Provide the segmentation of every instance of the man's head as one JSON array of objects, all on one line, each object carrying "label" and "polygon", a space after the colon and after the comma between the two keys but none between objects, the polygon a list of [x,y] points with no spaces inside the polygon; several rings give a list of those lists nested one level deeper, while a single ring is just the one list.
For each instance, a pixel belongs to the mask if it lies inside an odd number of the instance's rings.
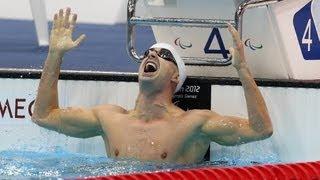
[{"label": "man's head", "polygon": [[169,88],[174,92],[177,92],[181,87],[185,80],[186,76],[186,72],[185,65],[181,58],[175,49],[171,45],[163,43],[159,43],[154,45],[149,49],[145,52],[145,56],[140,66],[139,71],[139,78],[140,90],[151,93],[155,93],[160,92]]}]

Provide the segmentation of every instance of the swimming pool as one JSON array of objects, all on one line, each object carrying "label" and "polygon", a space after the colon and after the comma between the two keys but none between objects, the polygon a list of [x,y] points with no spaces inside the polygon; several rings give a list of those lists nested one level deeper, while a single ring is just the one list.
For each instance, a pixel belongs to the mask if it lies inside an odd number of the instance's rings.
[{"label": "swimming pool", "polygon": [[[13,150],[9,151],[0,151],[0,179],[17,178],[64,178],[73,178],[99,176],[105,176],[122,174],[126,174],[146,172],[165,172],[174,170],[195,168],[212,167],[225,167],[244,166],[261,164],[258,162],[253,162],[249,160],[241,159],[225,159],[224,161],[206,162],[190,165],[166,164],[158,164],[149,162],[142,162],[130,160],[116,160],[110,159],[104,156],[96,156],[87,154],[73,153],[64,150],[60,147],[52,147],[51,151],[44,152],[22,151]],[[265,159],[271,163],[277,163],[278,160],[271,156]],[[260,162],[264,164],[268,162]]]}]

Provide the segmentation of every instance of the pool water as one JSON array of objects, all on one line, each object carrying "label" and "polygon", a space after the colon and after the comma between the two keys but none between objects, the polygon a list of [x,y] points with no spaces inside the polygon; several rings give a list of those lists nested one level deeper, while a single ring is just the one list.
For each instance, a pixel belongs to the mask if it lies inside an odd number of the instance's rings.
[{"label": "pool water", "polygon": [[[260,163],[243,160],[236,160],[213,162],[204,162],[200,164],[188,165],[166,164],[149,163],[129,160],[116,160],[110,159],[104,156],[96,156],[84,154],[71,153],[63,150],[57,147],[54,151],[48,152],[17,151],[16,150],[4,151],[0,152],[0,179],[17,178],[60,178],[90,177],[95,176],[101,176],[121,174],[125,173],[146,172],[168,171],[180,169],[203,167],[212,167],[241,166],[251,165]],[[270,163],[275,162],[273,157],[270,157]]]}]

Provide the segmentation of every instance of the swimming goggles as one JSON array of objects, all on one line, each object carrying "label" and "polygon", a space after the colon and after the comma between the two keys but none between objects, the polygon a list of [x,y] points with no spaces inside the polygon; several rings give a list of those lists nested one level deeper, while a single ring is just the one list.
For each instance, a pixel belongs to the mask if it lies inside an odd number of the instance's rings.
[{"label": "swimming goggles", "polygon": [[161,48],[159,51],[157,51],[153,48],[151,48],[147,50],[144,54],[144,58],[146,58],[149,54],[150,51],[156,52],[156,53],[159,57],[164,59],[164,60],[172,62],[177,66],[177,64],[173,55],[168,49]]}]

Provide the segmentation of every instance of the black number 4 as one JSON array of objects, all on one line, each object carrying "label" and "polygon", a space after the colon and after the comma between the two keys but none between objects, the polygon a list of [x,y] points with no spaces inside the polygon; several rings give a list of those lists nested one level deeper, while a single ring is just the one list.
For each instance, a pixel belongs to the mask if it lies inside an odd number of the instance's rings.
[{"label": "black number 4", "polygon": [[[221,35],[218,28],[213,28],[213,29],[205,46],[204,50],[205,54],[222,54],[223,58],[227,59],[228,58],[228,54],[230,54],[229,50],[226,50],[226,49],[223,42]],[[220,50],[218,49],[210,49],[210,47],[214,39],[215,36],[217,39],[218,45],[219,43]]]}]

